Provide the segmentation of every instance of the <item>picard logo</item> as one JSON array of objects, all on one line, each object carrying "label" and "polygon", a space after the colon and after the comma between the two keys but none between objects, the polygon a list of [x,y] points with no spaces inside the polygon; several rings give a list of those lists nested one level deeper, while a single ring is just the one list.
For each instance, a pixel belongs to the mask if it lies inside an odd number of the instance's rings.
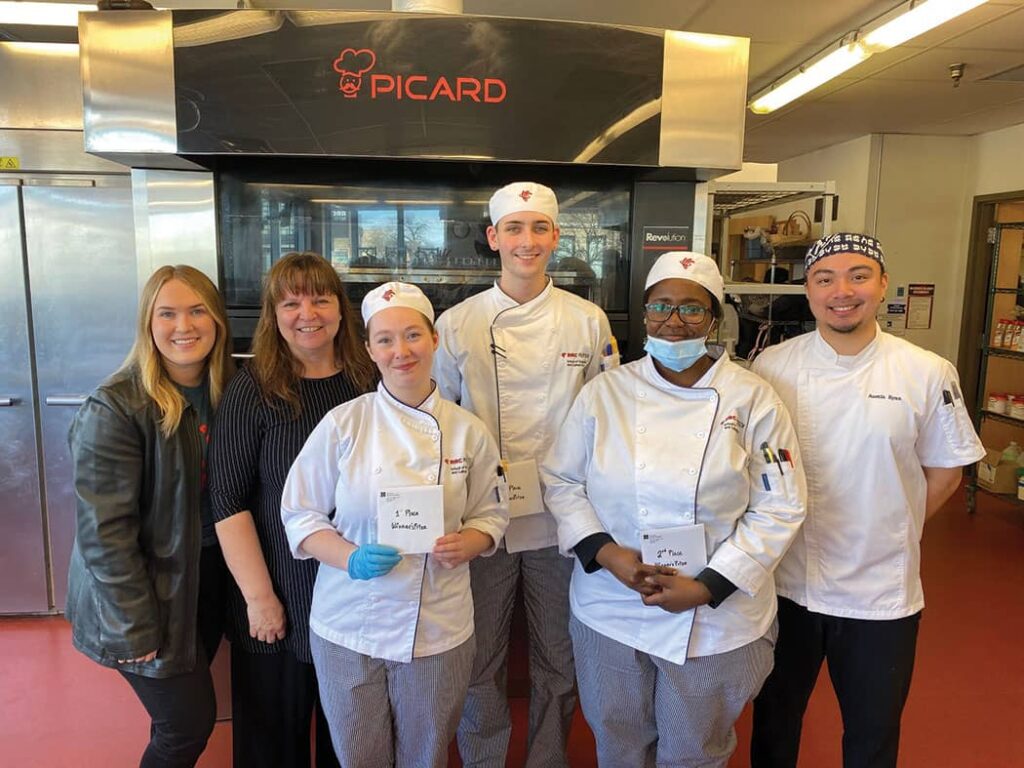
[{"label": "picard logo", "polygon": [[495,104],[503,102],[507,95],[507,87],[504,81],[498,78],[479,78],[463,76],[450,77],[442,76],[437,77],[420,74],[389,74],[381,72],[373,72],[377,62],[376,54],[370,49],[345,48],[333,62],[333,68],[340,76],[338,89],[346,99],[354,99],[365,93],[367,97],[374,100],[387,98],[396,100],[470,102]]}]

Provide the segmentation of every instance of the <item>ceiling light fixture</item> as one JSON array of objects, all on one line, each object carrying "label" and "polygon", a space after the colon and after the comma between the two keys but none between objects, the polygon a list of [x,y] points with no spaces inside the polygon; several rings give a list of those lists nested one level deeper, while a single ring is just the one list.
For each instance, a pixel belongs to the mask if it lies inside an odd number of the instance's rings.
[{"label": "ceiling light fixture", "polygon": [[53,26],[78,27],[78,12],[96,11],[96,5],[38,2],[19,2],[0,2],[0,24],[9,25]]},{"label": "ceiling light fixture", "polygon": [[866,46],[874,52],[885,50],[899,45],[956,17],[986,2],[986,0],[927,0],[926,2],[906,3],[895,11],[873,22],[870,30],[863,33],[863,40]]},{"label": "ceiling light fixture", "polygon": [[757,97],[750,103],[749,108],[757,114],[769,113],[809,92],[850,69],[872,55],[859,41],[850,43],[840,43],[840,47],[804,65],[794,74],[785,79],[781,84]]},{"label": "ceiling light fixture", "polygon": [[877,18],[862,29],[852,32],[794,70],[768,88],[755,95],[748,105],[749,109],[756,114],[767,114],[817,88],[878,52],[897,46],[982,4],[988,0],[909,0],[883,16]]}]

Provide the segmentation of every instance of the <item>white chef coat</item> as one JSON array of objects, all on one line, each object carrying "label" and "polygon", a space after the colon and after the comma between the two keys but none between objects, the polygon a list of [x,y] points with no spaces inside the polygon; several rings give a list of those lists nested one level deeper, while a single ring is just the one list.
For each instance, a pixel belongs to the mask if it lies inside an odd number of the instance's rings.
[{"label": "white chef coat", "polygon": [[[497,286],[471,297],[441,315],[436,326],[440,345],[434,357],[433,374],[444,397],[458,402],[483,420],[497,441],[503,459],[510,462],[532,459],[540,460],[551,445],[575,397],[584,384],[603,370],[619,365],[619,358],[605,313],[593,303],[553,286],[550,280],[541,295],[520,305]],[[548,533],[535,537],[541,547],[557,544],[555,524],[546,510],[542,512]],[[537,520],[512,519],[510,526],[537,525]]]},{"label": "white chef coat", "polygon": [[[710,567],[739,588],[715,609],[705,606],[678,614],[642,604],[639,594],[625,587],[606,569],[587,574],[577,560],[571,583],[572,614],[592,629],[621,643],[681,665],[687,658],[727,652],[765,635],[777,612],[772,572],[798,531],[804,516],[805,486],[791,420],[776,395],[763,380],[737,365],[716,349],[717,361],[692,388],[679,387],[662,378],[649,355],[596,378],[581,391],[542,467],[546,501],[558,523],[559,546],[565,553],[591,534],[606,532],[621,546],[640,550],[643,530],[703,523]],[[787,448],[793,462],[780,469],[766,460],[763,443],[776,453]]]},{"label": "white chef coat", "polygon": [[839,356],[816,330],[767,349],[755,360],[753,369],[773,385],[794,417],[808,481],[808,518],[800,534],[775,575],[779,594],[821,614],[864,619],[897,619],[920,611],[924,604],[920,573],[920,544],[926,509],[926,482],[922,467],[951,468],[975,462],[986,453],[976,434],[963,400],[955,367],[941,357],[878,329],[874,340],[856,356]]},{"label": "white chef coat", "polygon": [[[500,542],[507,523],[505,493],[499,502],[497,469],[500,460],[495,444],[478,418],[433,392],[417,409],[395,400],[381,382],[375,393],[369,393],[332,409],[314,429],[289,471],[282,497],[282,518],[292,554],[299,559],[310,557],[301,547],[303,540],[319,530],[332,530],[358,545],[375,542],[377,499],[380,490],[394,487],[441,484],[444,488],[445,534],[473,527]],[[458,646],[473,634],[473,611],[468,563],[447,571],[429,554],[407,554],[387,575],[367,580],[353,580],[347,571],[321,563],[315,583],[310,621],[311,630],[326,640],[371,657],[399,661],[436,654]]]}]

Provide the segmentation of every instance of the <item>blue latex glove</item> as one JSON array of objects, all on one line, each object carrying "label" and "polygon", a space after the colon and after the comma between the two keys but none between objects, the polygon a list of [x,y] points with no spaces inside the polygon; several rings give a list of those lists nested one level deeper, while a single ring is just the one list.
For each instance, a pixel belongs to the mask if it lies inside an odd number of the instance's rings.
[{"label": "blue latex glove", "polygon": [[358,547],[350,556],[348,562],[348,572],[351,578],[359,580],[366,580],[385,575],[401,560],[401,556],[396,548],[390,546],[370,543]]}]

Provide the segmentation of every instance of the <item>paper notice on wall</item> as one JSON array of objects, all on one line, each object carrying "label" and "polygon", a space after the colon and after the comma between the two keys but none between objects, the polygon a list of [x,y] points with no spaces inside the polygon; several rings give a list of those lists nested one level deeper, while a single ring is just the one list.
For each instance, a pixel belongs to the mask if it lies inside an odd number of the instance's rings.
[{"label": "paper notice on wall", "polygon": [[892,335],[901,336],[905,336],[906,322],[906,306],[905,299],[899,298],[891,302],[885,302],[880,305],[877,314],[877,320],[882,330]]},{"label": "paper notice on wall", "polygon": [[916,284],[912,283],[908,285],[907,296],[906,326],[907,330],[921,330],[931,328],[935,289],[935,284]]}]

